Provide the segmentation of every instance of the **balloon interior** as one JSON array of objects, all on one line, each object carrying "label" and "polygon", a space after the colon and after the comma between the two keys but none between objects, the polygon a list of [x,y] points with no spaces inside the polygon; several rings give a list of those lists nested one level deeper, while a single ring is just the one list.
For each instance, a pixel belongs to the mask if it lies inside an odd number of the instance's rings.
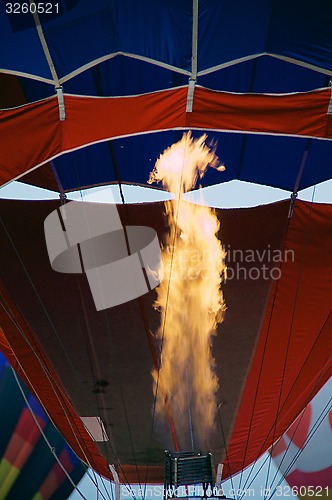
[{"label": "balloon interior", "polygon": [[[185,408],[187,428],[186,434],[172,433],[175,415],[170,411],[156,417],[153,412],[155,397],[152,390],[151,369],[159,366],[160,339],[154,337],[160,326],[160,313],[152,307],[158,297],[154,289],[143,297],[109,309],[97,311],[84,275],[57,273],[51,267],[44,236],[44,219],[61,205],[58,201],[33,202],[1,200],[1,237],[3,254],[1,261],[2,324],[1,349],[14,366],[19,369],[16,359],[20,359],[21,375],[30,387],[35,388],[47,411],[80,458],[106,477],[112,477],[107,464],[114,464],[123,483],[148,482],[164,482],[163,461],[165,449],[175,450],[174,437],[188,441],[181,450],[192,450],[188,413]],[[218,335],[213,337],[214,369],[219,378],[216,421],[210,440],[211,446],[202,448],[212,452],[216,464],[224,463],[223,478],[242,469],[254,461],[290,426],[299,407],[306,404],[315,390],[329,377],[331,328],[329,291],[330,275],[331,206],[297,201],[292,217],[288,218],[290,203],[286,201],[252,209],[215,210],[221,222],[218,236],[228,250],[227,280],[223,288],[227,310],[223,322],[217,325]],[[121,221],[140,226],[148,224],[157,231],[159,241],[165,241],[169,232],[162,203],[118,206]],[[286,388],[278,399],[282,379]],[[24,267],[18,265],[17,248]],[[269,278],[264,280],[263,265]]]},{"label": "balloon interior", "polygon": [[[299,191],[331,179],[332,137],[331,81],[332,69],[332,3],[325,0],[304,1],[226,2],[218,0],[169,1],[82,0],[62,3],[51,14],[32,12],[37,2],[3,3],[0,15],[0,31],[4,50],[0,50],[0,186],[16,180],[57,191],[59,200],[31,201],[0,199],[0,300],[0,349],[80,460],[99,474],[120,485],[164,483],[165,450],[171,450],[166,459],[167,485],[175,485],[175,464],[194,464],[198,477],[204,468],[210,474],[205,493],[246,468],[274,447],[332,375],[332,325],[331,302],[332,276],[332,204],[296,199]],[[284,201],[250,208],[215,209],[186,201],[187,191],[235,180],[284,189],[290,194]],[[114,205],[67,201],[69,191],[117,184],[122,202]],[[127,203],[123,185],[147,186],[148,179],[152,186],[174,194],[168,203]],[[276,449],[279,464],[283,463],[284,444],[293,441],[287,436]],[[4,12],[12,6],[27,13]],[[290,463],[293,479],[300,474]],[[294,456],[303,449],[292,444]]]}]

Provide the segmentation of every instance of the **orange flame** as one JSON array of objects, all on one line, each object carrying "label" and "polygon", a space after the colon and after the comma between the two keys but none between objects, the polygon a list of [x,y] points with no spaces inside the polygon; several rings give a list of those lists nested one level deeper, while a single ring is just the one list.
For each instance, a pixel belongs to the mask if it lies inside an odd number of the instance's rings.
[{"label": "orange flame", "polygon": [[214,426],[218,380],[213,370],[214,360],[211,353],[211,336],[215,334],[217,325],[222,321],[225,308],[221,287],[222,277],[225,273],[225,253],[218,238],[219,222],[214,210],[205,206],[193,204],[182,199],[181,195],[195,186],[198,177],[202,177],[209,165],[222,170],[214,151],[205,144],[206,135],[195,141],[188,132],[177,144],[167,149],[159,159],[150,175],[149,182],[161,182],[166,189],[175,194],[175,199],[165,203],[168,222],[170,231],[162,251],[161,283],[157,289],[157,298],[155,306],[161,313],[161,321],[158,336],[162,341],[161,365],[159,373],[155,370],[153,374],[157,395],[156,408],[158,413],[164,414],[166,398],[182,448],[206,446],[208,437]]}]

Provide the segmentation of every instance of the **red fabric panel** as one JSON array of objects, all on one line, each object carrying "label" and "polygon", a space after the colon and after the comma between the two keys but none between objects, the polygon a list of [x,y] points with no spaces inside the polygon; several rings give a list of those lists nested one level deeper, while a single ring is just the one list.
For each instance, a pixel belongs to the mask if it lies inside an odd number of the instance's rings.
[{"label": "red fabric panel", "polygon": [[35,166],[47,161],[47,160],[60,153],[62,149],[62,136],[63,122],[59,122],[59,111],[56,97],[31,104],[26,105],[13,109],[0,111],[0,138],[1,164],[0,185],[14,179]]},{"label": "red fabric panel", "polygon": [[60,382],[49,362],[43,354],[33,333],[10,298],[4,285],[0,282],[1,294],[6,304],[8,313],[1,307],[0,312],[0,322],[2,326],[0,330],[0,344],[2,352],[32,392],[35,393],[34,386],[38,387],[38,398],[42,403],[52,421],[80,458],[84,461],[88,460],[95,469],[106,477],[111,477],[105,460],[99,453],[96,446],[89,436],[83,424],[80,420],[63,390]]},{"label": "red fabric panel", "polygon": [[77,149],[83,146],[97,142],[101,142],[113,137],[136,134],[147,131],[154,131],[184,126],[185,118],[186,88],[179,88],[155,93],[137,96],[120,98],[104,98],[82,97],[69,95],[65,95],[66,120],[60,122],[57,97],[55,97],[15,109],[0,111],[0,149],[2,154],[1,161],[0,185],[14,179],[33,168],[62,153]]},{"label": "red fabric panel", "polygon": [[5,460],[18,470],[21,470],[29,458],[34,448],[34,447],[40,436],[40,432],[35,425],[36,429],[31,433],[30,440],[24,440],[23,438],[16,434],[13,435],[7,448],[3,456]]},{"label": "red fabric panel", "polygon": [[283,94],[278,95],[260,94],[236,94],[215,91],[197,87],[195,93],[193,113],[187,113],[187,127],[206,129],[257,132],[292,135],[304,135],[316,137],[327,137],[332,138],[331,129],[327,130],[328,120],[327,112],[331,96],[331,89],[323,89],[305,93]]},{"label": "red fabric panel", "polygon": [[224,477],[238,472],[258,458],[279,437],[332,374],[332,294],[332,206],[297,202],[293,216],[290,221],[284,249],[294,251],[294,259],[289,259],[281,264],[281,277],[272,290],[270,296],[258,344],[244,390],[241,403],[231,438],[224,470]]},{"label": "red fabric panel", "polygon": [[66,111],[65,132],[63,146],[64,151],[79,147],[86,144],[103,141],[113,137],[128,136],[147,131],[154,131],[173,128],[185,125],[185,116],[186,88],[176,89],[131,97],[115,98],[94,98],[88,97],[66,96],[65,101]]},{"label": "red fabric panel", "polygon": [[65,95],[66,120],[60,123],[57,98],[55,97],[13,109],[0,111],[0,147],[2,155],[1,162],[0,185],[20,176],[24,173],[58,155],[97,142],[101,142],[118,136],[128,136],[145,132],[181,128],[190,128],[271,133],[286,135],[305,135],[332,139],[332,119],[327,113],[331,95],[330,88],[304,93],[277,95],[235,94],[214,91],[198,87],[195,90],[193,113],[186,113],[187,87],[182,87],[149,94],[128,97],[104,98]]},{"label": "red fabric panel", "polygon": [[[313,472],[303,471],[296,469],[288,475],[286,479],[288,484],[291,486],[299,486],[297,487],[305,486],[313,488],[318,487],[324,489],[321,493],[318,489],[315,497],[321,496],[323,497],[328,497],[332,492],[331,486],[332,484],[332,466],[325,469]],[[325,488],[329,486],[329,494],[325,495],[326,491]],[[308,498],[313,495],[308,495],[303,498]]]},{"label": "red fabric panel", "polygon": [[[40,436],[40,432],[28,408],[24,408],[15,429],[15,434],[19,436],[29,443],[33,445]],[[46,426],[46,421],[42,418],[36,415],[35,416],[38,422],[42,429]]]}]

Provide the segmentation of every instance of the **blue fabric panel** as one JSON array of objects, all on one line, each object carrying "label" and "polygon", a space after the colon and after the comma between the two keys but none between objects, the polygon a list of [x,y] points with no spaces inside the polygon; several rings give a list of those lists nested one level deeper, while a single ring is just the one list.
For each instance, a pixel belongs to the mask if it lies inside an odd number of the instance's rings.
[{"label": "blue fabric panel", "polygon": [[84,148],[67,154],[53,160],[53,164],[56,170],[62,186],[64,190],[72,190],[81,187],[89,187],[93,185],[104,184],[108,182],[114,182],[116,179],[114,168],[111,161],[108,143],[101,143]]},{"label": "blue fabric panel", "polygon": [[123,56],[117,56],[93,68],[89,71],[64,84],[65,92],[80,93],[87,94],[87,81],[91,80],[89,92],[93,95],[108,96],[121,96],[142,94],[184,85],[188,84],[188,76],[176,73],[163,67],[156,66],[144,61],[138,60]]},{"label": "blue fabric panel", "polygon": [[[198,77],[198,84],[211,89],[230,92],[281,93],[307,91],[327,86],[330,78],[329,76],[273,58],[267,56],[263,56],[257,59],[248,61],[205,75]],[[146,62],[123,56],[117,56],[92,68],[64,83],[64,92],[81,95],[117,96],[134,95],[185,85],[188,81],[188,77],[161,67],[154,66]],[[54,87],[48,84],[25,78],[19,78],[28,103],[54,95]]]},{"label": "blue fabric panel", "polygon": [[[110,61],[110,64],[100,65],[100,72],[103,85],[103,91],[102,95],[117,96],[134,95],[152,92],[185,85],[188,83],[188,76],[138,60],[119,56]],[[116,79],[113,75],[117,75]]]},{"label": "blue fabric panel", "polygon": [[46,422],[47,420],[48,422],[48,418],[46,414],[36,399],[32,394],[29,394],[28,399],[29,404],[33,411],[34,415]]},{"label": "blue fabric panel", "polygon": [[[220,160],[226,167],[225,173],[209,168],[201,182],[202,187],[237,179],[280,188],[293,192],[305,149],[309,147],[309,152],[300,184],[300,190],[330,178],[330,159],[332,155],[332,141],[310,140],[303,138],[284,137],[236,133],[221,133],[209,131],[207,142],[217,142],[216,152]],[[65,190],[74,189],[78,186],[86,187],[118,181],[116,169],[122,182],[146,185],[151,170],[160,154],[174,142],[178,141],[182,135],[183,131],[170,131],[112,140],[112,146],[117,166],[113,164],[110,147],[107,143],[99,144],[62,156],[54,161],[62,185]],[[197,137],[201,135],[202,131],[194,131],[193,135]]]},{"label": "blue fabric panel", "polygon": [[243,93],[251,92],[258,93],[277,93],[304,92],[328,86],[330,77],[318,72],[267,56],[263,56],[256,59],[248,61],[199,77],[197,82],[202,86],[216,90]]},{"label": "blue fabric panel", "polygon": [[[309,151],[302,177],[299,189],[303,189],[317,184],[332,178],[332,141],[318,140],[309,140]],[[331,194],[331,203],[332,201],[332,192]]]},{"label": "blue fabric panel", "polygon": [[299,190],[324,181],[331,177],[331,163],[329,159],[332,154],[332,141],[310,140],[303,138],[269,136],[247,135],[246,137],[242,160],[235,178],[242,180],[284,189],[286,190],[293,191],[302,161],[305,150],[309,147],[309,151],[299,187]]},{"label": "blue fabric panel", "polygon": [[105,143],[97,144],[62,156],[54,160],[54,164],[61,182],[63,189],[67,191],[79,187],[89,187],[95,185],[105,184],[111,182],[117,182],[117,170],[122,182],[143,184],[146,185],[150,172],[153,168],[155,162],[161,153],[175,141],[179,140],[182,136],[182,132],[176,132],[169,131],[160,133],[143,135],[112,140],[112,146],[116,160],[116,167],[113,163],[109,144]]},{"label": "blue fabric panel", "polygon": [[[273,93],[304,92],[328,86],[330,77],[320,73],[279,60],[265,56],[253,61],[248,61],[198,78],[198,84],[214,90],[245,93],[249,92],[262,93]],[[91,95],[116,96],[135,95],[185,85],[189,77],[168,70],[161,67],[153,67],[148,63],[127,58],[118,55],[117,57],[94,67],[66,82],[63,86],[66,93],[91,96]],[[25,78],[20,78],[21,86],[28,102],[33,102],[54,95],[54,88],[48,84]]]},{"label": "blue fabric panel", "polygon": [[8,365],[8,362],[3,354],[0,351],[0,381],[3,373]]},{"label": "blue fabric panel", "polygon": [[272,0],[257,0],[254,2],[243,1],[215,0],[201,0],[199,3],[199,31],[198,70],[202,71],[230,61],[254,54],[265,52],[267,36],[271,13]]},{"label": "blue fabric panel", "polygon": [[329,0],[317,0],[314,2],[299,0],[279,0],[274,3],[273,15],[268,45],[268,52],[277,54],[292,58],[332,71],[332,60],[331,56],[332,48],[332,2]]},{"label": "blue fabric panel", "polygon": [[332,61],[331,57],[332,43],[331,21],[332,17],[332,3],[328,0],[318,0],[314,3],[297,0],[283,0],[275,2],[261,0],[253,2],[240,1],[232,2],[217,0],[200,0],[199,5],[199,44],[198,65],[200,71],[243,57],[262,52],[272,53],[291,58],[332,71]]},{"label": "blue fabric panel", "polygon": [[[134,95],[146,93],[184,85],[188,84],[188,76],[177,73],[162,67],[155,66],[144,61],[138,60],[123,56],[116,56],[81,73],[63,84],[64,93],[92,96],[117,96]],[[53,86],[45,83],[25,78],[20,78],[21,85],[28,102],[33,102],[54,95],[55,91]]]},{"label": "blue fabric panel", "polygon": [[[130,53],[169,65],[190,73],[191,69],[192,21],[192,0],[171,0],[167,1],[142,0],[138,2],[134,0],[58,0],[59,13],[41,14],[40,19],[56,70],[60,78],[85,65],[118,52]],[[269,52],[292,58],[332,71],[332,35],[331,31],[332,7],[330,0],[317,0],[314,4],[297,0],[279,0],[275,2],[265,0],[232,2],[225,0],[199,0],[198,48],[198,70],[202,71],[231,61],[258,53]],[[6,14],[4,1],[1,5],[0,29],[3,46],[0,56],[0,69],[23,72],[50,79],[50,73],[31,14]]]},{"label": "blue fabric panel", "polygon": [[259,136],[248,134],[245,137],[245,141],[241,163],[238,167],[236,179],[242,180],[284,189],[289,191],[293,190],[302,159],[307,140],[302,138],[267,136]]},{"label": "blue fabric panel", "polygon": [[[208,137],[217,141],[217,152],[218,156],[227,169],[223,172],[219,172],[213,169],[208,169],[202,181],[202,185],[206,186],[236,179],[281,188],[292,191],[293,189],[307,140],[295,138],[236,133],[221,133],[209,132]],[[330,149],[332,152],[332,143]]]},{"label": "blue fabric panel", "polygon": [[134,54],[151,59],[189,71],[191,63],[192,0],[173,0],[166,2],[156,2],[152,0],[129,0],[125,1],[115,0],[99,0],[95,3],[88,0],[80,0],[74,8],[66,14],[65,19],[60,18],[44,25],[45,36],[58,74],[61,77],[90,62],[117,52],[122,52]]},{"label": "blue fabric panel", "polygon": [[0,62],[0,70],[18,71],[24,73],[41,77],[48,79],[52,79],[50,71],[42,49],[38,35],[33,22],[33,27],[29,27],[29,23],[25,24],[27,19],[31,24],[32,16],[29,14],[6,14],[5,9],[5,0],[0,5],[0,33],[1,39]]},{"label": "blue fabric panel", "polygon": [[[46,40],[59,78],[60,78],[91,62],[118,52],[129,53],[161,62],[190,72],[191,66],[192,14],[192,0],[173,0],[166,2],[156,2],[152,0],[129,0],[125,1],[115,0],[99,0],[92,2],[88,0],[59,0],[59,13],[43,14],[40,18]],[[52,78],[36,31],[32,14],[5,14],[5,3],[1,5],[0,30],[3,42],[10,50],[1,51],[0,68],[14,70],[31,74],[46,78]]]},{"label": "blue fabric panel", "polygon": [[26,99],[26,103],[34,102],[55,95],[55,91],[54,86],[46,83],[35,80],[32,80],[27,78],[19,77],[21,87]]}]

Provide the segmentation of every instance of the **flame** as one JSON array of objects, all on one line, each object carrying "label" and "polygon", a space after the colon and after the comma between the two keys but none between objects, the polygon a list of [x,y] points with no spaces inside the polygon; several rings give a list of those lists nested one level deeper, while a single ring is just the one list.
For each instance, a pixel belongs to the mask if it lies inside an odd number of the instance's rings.
[{"label": "flame", "polygon": [[161,321],[157,335],[161,341],[161,369],[153,371],[155,395],[157,393],[156,410],[161,415],[165,413],[165,399],[183,448],[205,446],[209,435],[214,426],[218,380],[213,368],[215,363],[211,351],[211,338],[216,332],[217,324],[222,321],[225,307],[220,287],[225,270],[225,253],[218,238],[219,224],[215,211],[208,207],[191,203],[182,199],[181,195],[194,187],[198,179],[202,177],[209,165],[222,170],[214,151],[205,144],[206,135],[195,141],[189,133],[184,135],[180,141],[167,149],[159,159],[150,175],[149,182],[161,182],[164,188],[175,194],[175,198],[165,203],[167,219],[170,231],[162,251],[161,283],[157,289],[157,299],[154,306],[161,312]]}]

